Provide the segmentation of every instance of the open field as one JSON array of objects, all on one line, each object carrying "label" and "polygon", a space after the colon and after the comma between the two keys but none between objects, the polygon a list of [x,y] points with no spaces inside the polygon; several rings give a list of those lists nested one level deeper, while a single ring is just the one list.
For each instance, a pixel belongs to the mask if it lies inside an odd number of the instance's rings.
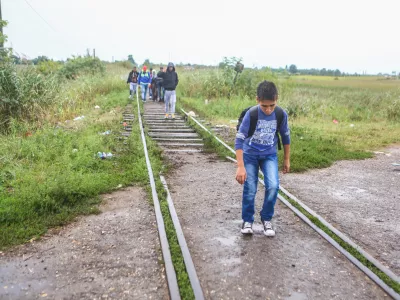
[{"label": "open field", "polygon": [[[243,109],[256,103],[255,94],[257,83],[264,79],[271,80],[277,83],[280,95],[279,103],[288,113],[294,147],[292,147],[292,171],[303,171],[310,168],[327,167],[337,160],[348,159],[364,159],[372,156],[371,151],[400,141],[400,80],[380,80],[376,77],[345,77],[335,81],[332,77],[312,76],[304,76],[280,77],[267,71],[249,71],[240,77],[233,95],[229,101],[221,92],[213,96],[207,92],[212,82],[218,81],[216,85],[222,85],[221,90],[229,90],[228,82],[222,79],[224,72],[216,70],[201,70],[181,73],[181,84],[186,85],[180,93],[180,103],[185,107],[193,110],[201,116],[211,121],[215,124],[224,124],[234,128],[235,124],[230,120],[236,120]],[[227,142],[233,142],[234,136]],[[197,77],[197,81],[190,79]]]}]

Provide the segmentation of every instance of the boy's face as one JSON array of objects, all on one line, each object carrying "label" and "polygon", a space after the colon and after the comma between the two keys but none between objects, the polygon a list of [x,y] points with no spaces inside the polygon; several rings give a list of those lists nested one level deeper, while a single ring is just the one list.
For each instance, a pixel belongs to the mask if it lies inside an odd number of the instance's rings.
[{"label": "boy's face", "polygon": [[267,115],[268,115],[272,114],[277,104],[277,95],[274,100],[261,100],[257,98],[257,102],[260,106],[261,110]]}]

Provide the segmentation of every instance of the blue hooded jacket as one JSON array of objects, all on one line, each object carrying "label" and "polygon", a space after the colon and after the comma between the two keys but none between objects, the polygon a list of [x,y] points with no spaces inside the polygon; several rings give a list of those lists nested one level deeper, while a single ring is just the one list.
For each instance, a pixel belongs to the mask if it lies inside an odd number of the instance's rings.
[{"label": "blue hooded jacket", "polygon": [[151,77],[150,72],[146,70],[147,71],[142,70],[139,75],[138,79],[138,83],[141,84],[150,84],[151,82]]}]

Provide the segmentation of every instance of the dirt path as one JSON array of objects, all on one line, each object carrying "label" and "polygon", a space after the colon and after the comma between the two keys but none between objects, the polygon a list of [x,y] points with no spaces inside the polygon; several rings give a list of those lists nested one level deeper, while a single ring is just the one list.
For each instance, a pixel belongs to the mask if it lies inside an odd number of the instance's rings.
[{"label": "dirt path", "polygon": [[[234,181],[235,164],[218,160],[213,155],[195,154],[185,156],[169,154],[171,162],[177,168],[167,178],[175,205],[205,294],[207,299],[385,299],[384,292],[310,228],[299,220],[290,210],[279,204],[277,206],[277,214],[273,221],[277,230],[277,236],[273,239],[264,237],[258,214],[256,221],[256,234],[250,238],[245,238],[240,234],[241,218],[241,187]],[[257,201],[260,206],[262,193],[259,191]]]},{"label": "dirt path", "polygon": [[378,153],[375,158],[361,161],[342,161],[329,168],[311,171],[303,174],[290,174],[282,178],[281,183],[302,201],[362,246],[368,252],[398,275],[400,274],[400,167],[394,167],[391,163],[400,161],[400,146],[385,149],[383,153]]},{"label": "dirt path", "polygon": [[79,218],[77,222],[64,227],[60,232],[47,235],[40,241],[18,247],[11,252],[3,253],[0,257],[0,299],[160,299],[168,299],[168,294],[162,267],[159,261],[161,257],[153,208],[149,205],[144,192],[136,188],[129,188],[104,196],[106,202],[101,207],[102,214]]}]

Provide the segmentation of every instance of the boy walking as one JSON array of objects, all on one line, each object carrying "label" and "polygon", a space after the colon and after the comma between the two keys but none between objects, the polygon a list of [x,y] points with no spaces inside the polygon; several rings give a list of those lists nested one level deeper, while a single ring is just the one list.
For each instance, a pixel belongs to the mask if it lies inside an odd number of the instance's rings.
[{"label": "boy walking", "polygon": [[174,65],[171,61],[168,65],[166,73],[163,76],[163,86],[165,90],[165,96],[164,94],[165,104],[165,119],[169,118],[167,117],[172,117],[172,119],[175,119],[175,114],[176,94],[175,89],[179,82],[177,73],[176,73]]},{"label": "boy walking", "polygon": [[143,68],[139,75],[138,80],[138,82],[140,86],[142,94],[142,98],[143,102],[146,102],[147,96],[147,91],[151,83],[151,79],[150,74],[147,70],[147,66],[143,66]]},{"label": "boy walking", "polygon": [[240,184],[244,184],[242,203],[242,217],[243,221],[241,231],[242,234],[253,234],[252,226],[254,221],[255,205],[255,198],[257,190],[259,168],[264,175],[265,191],[264,202],[260,213],[265,236],[275,236],[275,232],[272,226],[271,220],[274,214],[274,210],[279,188],[278,165],[277,147],[279,138],[277,133],[281,136],[284,149],[284,154],[283,173],[288,173],[290,170],[290,131],[288,125],[288,117],[287,113],[277,106],[278,94],[277,88],[273,82],[263,81],[258,85],[257,92],[257,101],[258,105],[251,108],[247,111],[236,135],[235,146],[237,162],[238,166],[236,174],[236,179]]},{"label": "boy walking", "polygon": [[139,75],[137,71],[136,66],[135,66],[131,72],[130,72],[128,76],[127,83],[129,83],[130,87],[130,94],[129,99],[133,98],[132,97],[136,92],[138,81],[138,75]]}]

